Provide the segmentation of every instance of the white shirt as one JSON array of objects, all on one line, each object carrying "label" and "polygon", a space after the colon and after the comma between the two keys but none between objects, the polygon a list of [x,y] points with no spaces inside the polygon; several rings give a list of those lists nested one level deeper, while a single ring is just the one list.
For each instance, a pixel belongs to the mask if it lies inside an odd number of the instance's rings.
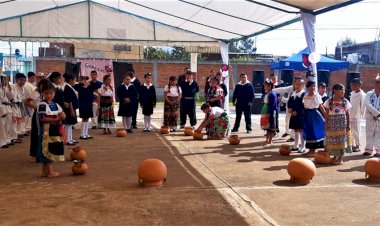
[{"label": "white shirt", "polygon": [[334,101],[332,105],[332,109],[330,109],[330,100],[332,99],[327,99],[323,106],[327,109],[329,110],[329,115],[337,115],[346,114],[346,113],[352,106],[348,100],[347,99],[346,105],[344,108],[342,105],[342,101]]},{"label": "white shirt", "polygon": [[14,101],[15,103],[19,103],[25,101],[27,97],[27,93],[23,85],[21,88],[16,82],[15,84],[13,84],[11,88],[12,88],[12,90]]},{"label": "white shirt", "polygon": [[363,118],[365,111],[365,100],[366,94],[363,92],[365,91],[360,90],[360,92],[358,92],[352,91],[351,94],[350,102],[352,106],[352,107],[350,110],[350,119],[359,119]]},{"label": "white shirt", "polygon": [[306,109],[318,109],[321,103],[322,104],[323,102],[321,96],[319,94],[315,94],[312,96],[310,96],[306,94],[303,99],[304,107]]},{"label": "white shirt", "polygon": [[380,95],[377,95],[374,90],[368,92],[365,98],[366,106],[366,118],[372,119],[373,117],[377,117],[380,113]]},{"label": "white shirt", "polygon": [[177,86],[171,86],[169,91],[169,85],[166,85],[164,89],[164,92],[168,92],[167,95],[167,96],[178,97],[181,93],[182,95],[182,92],[181,87]]},{"label": "white shirt", "polygon": [[210,115],[214,115],[215,117],[219,117],[225,112],[222,108],[218,107],[211,107],[211,110]]},{"label": "white shirt", "polygon": [[97,90],[97,91],[100,95],[101,96],[109,96],[113,97],[114,95],[114,90],[112,89],[106,88],[103,84],[102,87]]}]

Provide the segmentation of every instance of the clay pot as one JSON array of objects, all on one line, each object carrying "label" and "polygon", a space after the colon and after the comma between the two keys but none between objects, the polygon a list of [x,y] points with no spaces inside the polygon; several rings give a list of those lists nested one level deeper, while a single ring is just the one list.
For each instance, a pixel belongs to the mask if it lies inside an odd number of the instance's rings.
[{"label": "clay pot", "polygon": [[194,131],[195,130],[191,127],[185,127],[185,128],[184,132],[185,136],[192,136]]},{"label": "clay pot", "polygon": [[291,152],[291,148],[290,146],[286,144],[282,144],[279,149],[279,153],[284,156],[289,156]]},{"label": "clay pot", "polygon": [[155,187],[160,186],[166,181],[167,174],[167,170],[166,166],[161,160],[157,159],[147,159],[143,161],[142,161],[138,167],[138,183],[143,186],[151,187]]},{"label": "clay pot", "polygon": [[315,157],[314,162],[318,164],[329,164],[331,163],[331,159],[330,154],[328,151],[319,151],[315,153]]},{"label": "clay pot", "polygon": [[170,130],[168,126],[162,126],[161,129],[161,134],[169,134]]},{"label": "clay pot", "polygon": [[87,164],[83,161],[79,161],[76,160],[75,159],[74,164],[72,168],[72,173],[75,175],[81,175],[85,174],[88,170],[88,168]]},{"label": "clay pot", "polygon": [[380,159],[378,158],[372,158],[368,160],[367,160],[364,166],[365,176],[365,177],[369,182],[376,183],[380,183]]},{"label": "clay pot", "polygon": [[127,131],[124,129],[118,129],[116,133],[117,137],[125,137],[127,135]]},{"label": "clay pot", "polygon": [[80,147],[74,147],[76,148],[72,148],[72,150],[70,154],[71,161],[72,160],[80,160],[84,161],[86,157],[86,152]]},{"label": "clay pot", "polygon": [[287,169],[288,172],[291,177],[290,179],[292,183],[303,185],[310,183],[310,182],[316,173],[316,168],[314,164],[311,160],[303,158],[295,158],[289,162]]},{"label": "clay pot", "polygon": [[203,133],[199,132],[193,132],[193,136],[194,140],[202,140],[203,138]]},{"label": "clay pot", "polygon": [[240,137],[239,139],[238,135],[230,135],[229,139],[229,143],[232,145],[236,145],[240,144]]}]

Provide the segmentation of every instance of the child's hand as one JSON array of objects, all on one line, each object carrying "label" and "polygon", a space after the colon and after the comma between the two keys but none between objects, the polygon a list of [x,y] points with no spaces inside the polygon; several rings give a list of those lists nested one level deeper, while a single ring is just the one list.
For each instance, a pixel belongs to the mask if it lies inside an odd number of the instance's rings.
[{"label": "child's hand", "polygon": [[129,98],[124,98],[124,102],[125,104],[129,104],[131,102]]},{"label": "child's hand", "polygon": [[297,116],[297,112],[295,110],[293,113],[292,111],[292,116]]},{"label": "child's hand", "polygon": [[66,114],[63,112],[62,112],[57,115],[61,118],[60,119],[64,120],[66,118]]},{"label": "child's hand", "polygon": [[293,111],[290,107],[288,110],[288,113],[292,113]]}]

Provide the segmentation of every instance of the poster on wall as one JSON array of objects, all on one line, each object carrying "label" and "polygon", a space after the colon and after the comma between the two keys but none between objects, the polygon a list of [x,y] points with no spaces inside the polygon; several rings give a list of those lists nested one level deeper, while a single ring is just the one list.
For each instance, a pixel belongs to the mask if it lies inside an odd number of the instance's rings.
[{"label": "poster on wall", "polygon": [[81,76],[89,76],[90,78],[91,72],[92,71],[97,71],[98,76],[97,79],[103,83],[103,79],[104,75],[110,74],[111,76],[111,83],[112,87],[115,87],[114,80],[113,69],[113,65],[111,60],[79,60],[81,67]]}]

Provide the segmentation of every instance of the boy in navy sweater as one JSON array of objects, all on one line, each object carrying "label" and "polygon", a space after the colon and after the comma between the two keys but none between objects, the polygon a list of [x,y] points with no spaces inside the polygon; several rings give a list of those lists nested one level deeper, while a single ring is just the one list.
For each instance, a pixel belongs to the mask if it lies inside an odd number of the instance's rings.
[{"label": "boy in navy sweater", "polygon": [[191,71],[187,71],[186,74],[186,80],[181,82],[180,86],[182,91],[182,94],[180,110],[180,128],[184,128],[185,127],[187,115],[189,115],[190,120],[190,124],[192,127],[196,125],[197,121],[196,120],[196,95],[199,91],[199,87],[196,81],[194,79],[193,81],[193,76]]},{"label": "boy in navy sweater", "polygon": [[247,133],[251,133],[252,131],[251,114],[251,107],[253,102],[254,96],[254,89],[250,82],[247,80],[247,76],[245,73],[241,73],[243,74],[240,74],[240,81],[235,87],[235,89],[233,93],[233,103],[236,108],[236,118],[234,126],[232,132],[238,132],[242,115],[243,111],[244,113]]}]

